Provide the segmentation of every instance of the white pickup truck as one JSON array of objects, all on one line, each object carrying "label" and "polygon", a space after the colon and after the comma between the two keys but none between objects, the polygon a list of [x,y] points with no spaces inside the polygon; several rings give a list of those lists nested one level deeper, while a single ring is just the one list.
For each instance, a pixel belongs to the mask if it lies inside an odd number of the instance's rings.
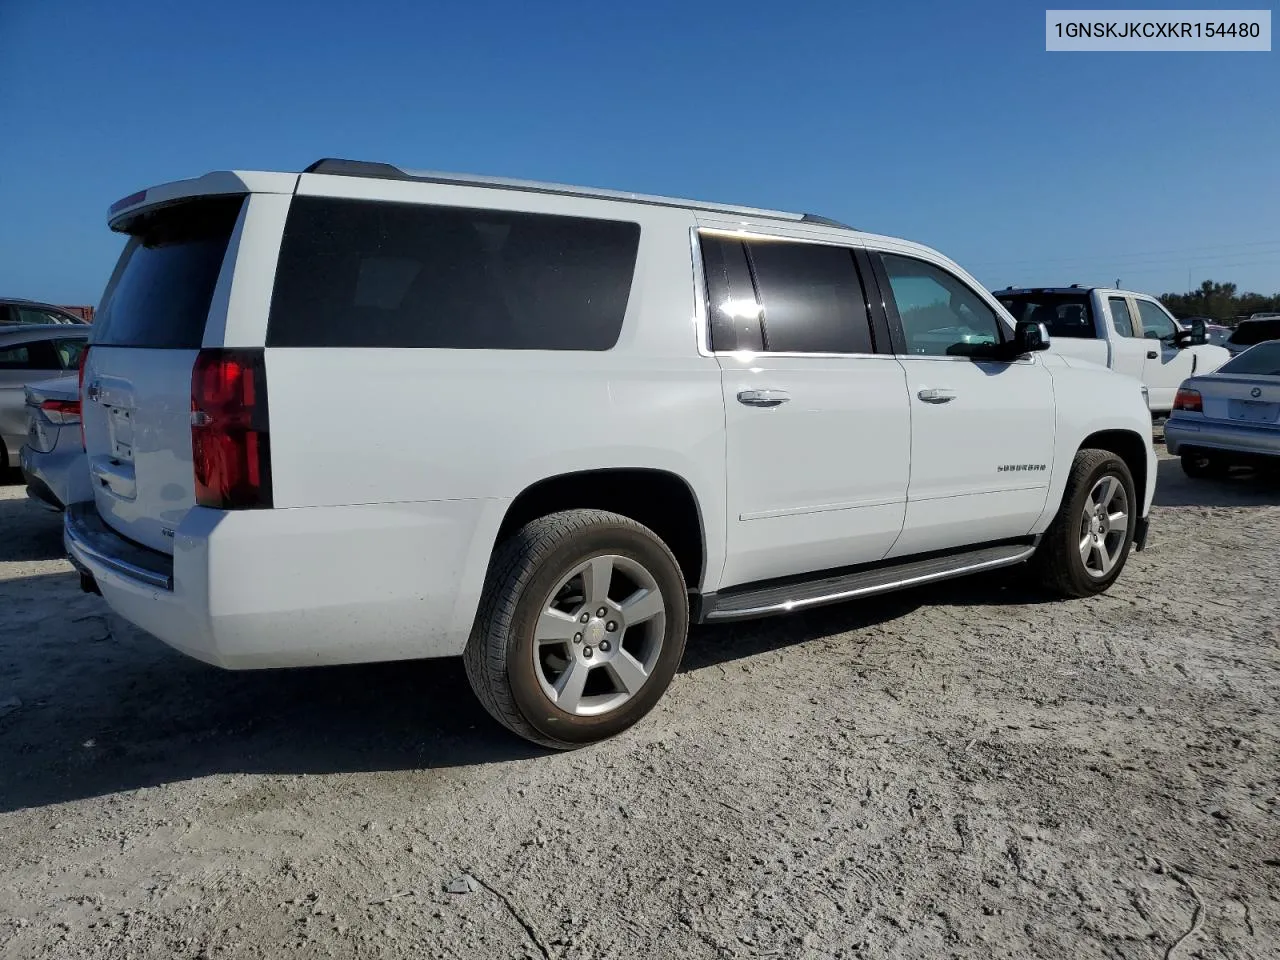
[{"label": "white pickup truck", "polygon": [[1180,325],[1157,299],[1145,294],[1110,288],[1087,288],[1076,285],[1064,288],[1006,288],[993,294],[1016,320],[1044,323],[1051,336],[1051,350],[1064,355],[1091,361],[1142,381],[1148,389],[1149,405],[1154,414],[1167,415],[1172,409],[1177,387],[1192,375],[1210,373],[1232,356],[1226,348],[1207,343],[1203,321],[1195,320],[1188,326]]}]

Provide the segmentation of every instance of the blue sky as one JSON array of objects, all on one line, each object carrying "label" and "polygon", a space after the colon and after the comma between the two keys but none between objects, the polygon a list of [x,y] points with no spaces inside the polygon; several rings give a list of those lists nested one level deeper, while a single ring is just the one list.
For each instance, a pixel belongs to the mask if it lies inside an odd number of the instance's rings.
[{"label": "blue sky", "polygon": [[322,155],[382,160],[423,168],[528,177],[821,213],[872,230],[926,242],[954,257],[989,285],[1115,282],[1151,292],[1181,291],[1207,277],[1267,293],[1280,292],[1280,53],[1051,54],[1044,52],[1044,6],[1026,3],[680,2],[330,2],[305,3],[0,0],[0,294],[95,304],[121,244],[103,222],[110,202],[143,186],[223,168],[299,169]]}]

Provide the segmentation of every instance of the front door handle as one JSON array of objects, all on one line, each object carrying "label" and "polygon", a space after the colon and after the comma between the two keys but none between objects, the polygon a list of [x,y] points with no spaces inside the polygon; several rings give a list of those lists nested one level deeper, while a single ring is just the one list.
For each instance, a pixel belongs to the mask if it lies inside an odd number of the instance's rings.
[{"label": "front door handle", "polygon": [[1149,350],[1146,355],[1147,359],[1157,359],[1159,355],[1157,351]]},{"label": "front door handle", "polygon": [[737,393],[737,400],[745,405],[763,407],[775,407],[790,400],[790,395],[785,391],[773,389],[754,389],[750,390],[742,390]]},{"label": "front door handle", "polygon": [[941,404],[949,402],[957,396],[953,391],[938,389],[921,389],[917,395],[920,400],[927,403],[937,404]]}]

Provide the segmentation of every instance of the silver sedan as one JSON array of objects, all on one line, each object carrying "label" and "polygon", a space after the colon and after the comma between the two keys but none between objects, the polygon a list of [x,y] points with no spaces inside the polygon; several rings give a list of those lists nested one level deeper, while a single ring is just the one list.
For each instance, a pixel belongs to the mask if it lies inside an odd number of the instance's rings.
[{"label": "silver sedan", "polygon": [[1171,415],[1165,426],[1166,446],[1170,453],[1180,456],[1184,471],[1191,476],[1222,476],[1232,465],[1245,464],[1280,468],[1280,339],[1253,345],[1209,374],[1193,377],[1183,382],[1177,393]]},{"label": "silver sedan", "polygon": [[7,467],[16,468],[19,464],[18,453],[26,438],[28,422],[24,387],[28,383],[45,380],[63,375],[77,375],[80,355],[93,328],[87,325],[58,325],[0,326],[0,473]]}]

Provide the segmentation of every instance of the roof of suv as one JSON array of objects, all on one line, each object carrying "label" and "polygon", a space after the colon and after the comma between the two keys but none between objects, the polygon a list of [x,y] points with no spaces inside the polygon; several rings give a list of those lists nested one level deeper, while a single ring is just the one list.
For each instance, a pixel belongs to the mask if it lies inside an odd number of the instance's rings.
[{"label": "roof of suv", "polygon": [[[812,214],[790,212],[548,182],[499,177],[406,169],[389,163],[331,159],[322,159],[305,168],[301,173],[323,175],[474,187],[607,200],[676,208],[853,231],[858,229],[833,219]],[[294,193],[300,174],[262,171],[215,171],[198,178],[156,185],[122,198],[111,205],[108,212],[108,221],[113,229],[124,229],[135,214],[144,209],[196,195],[254,192]]]}]

